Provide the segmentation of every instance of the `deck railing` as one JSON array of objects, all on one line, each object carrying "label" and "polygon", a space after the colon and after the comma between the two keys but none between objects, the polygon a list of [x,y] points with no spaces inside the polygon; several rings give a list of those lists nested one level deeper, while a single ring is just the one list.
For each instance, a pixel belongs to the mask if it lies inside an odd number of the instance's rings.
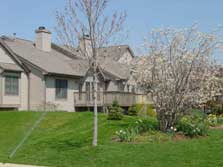
[{"label": "deck railing", "polygon": [[[99,93],[98,94],[98,106],[108,106],[112,104],[114,100],[118,101],[120,105],[120,106],[127,107],[137,103],[142,103],[140,102],[147,99],[146,95],[139,94],[126,92],[101,92]],[[90,95],[85,92],[80,93],[76,92],[75,91],[74,96],[75,106],[84,107],[93,106],[93,99],[92,94]]]},{"label": "deck railing", "polygon": [[[85,92],[80,92],[82,93],[75,92],[74,95],[74,102],[75,106],[79,107],[78,106],[82,107],[85,106],[83,107],[93,106],[94,102],[93,104],[93,96],[91,93],[90,95]],[[103,106],[103,94],[101,91],[99,94],[98,92],[98,97],[97,102],[98,106]]]}]

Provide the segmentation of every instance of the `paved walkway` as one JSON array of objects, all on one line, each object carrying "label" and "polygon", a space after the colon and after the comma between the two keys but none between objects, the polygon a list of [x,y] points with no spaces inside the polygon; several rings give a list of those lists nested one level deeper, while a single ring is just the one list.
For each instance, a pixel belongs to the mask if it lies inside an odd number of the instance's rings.
[{"label": "paved walkway", "polygon": [[6,164],[0,163],[0,167],[38,167],[38,166],[24,165],[8,164],[7,162]]}]

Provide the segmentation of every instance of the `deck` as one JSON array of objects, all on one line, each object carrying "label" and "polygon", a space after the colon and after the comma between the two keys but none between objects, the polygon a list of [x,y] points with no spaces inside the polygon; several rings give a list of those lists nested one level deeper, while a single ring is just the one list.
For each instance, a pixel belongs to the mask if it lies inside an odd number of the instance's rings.
[{"label": "deck", "polygon": [[[147,96],[147,95],[132,93],[126,92],[101,92],[99,93],[98,94],[98,106],[108,106],[112,104],[115,100],[119,102],[120,106],[124,107],[128,107],[134,105],[132,104],[140,103],[144,103],[147,101],[149,101],[149,99]],[[93,106],[93,97],[85,92],[80,93],[76,92],[75,94],[74,92],[74,101],[75,107],[89,107]]]}]

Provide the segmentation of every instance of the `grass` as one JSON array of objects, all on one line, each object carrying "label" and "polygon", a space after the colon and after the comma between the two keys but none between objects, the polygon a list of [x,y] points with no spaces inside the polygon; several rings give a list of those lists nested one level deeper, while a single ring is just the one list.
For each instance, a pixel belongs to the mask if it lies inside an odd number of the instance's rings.
[{"label": "grass", "polygon": [[115,131],[127,127],[135,122],[136,118],[132,117],[126,117],[121,121],[110,121],[106,120],[106,116],[99,114],[99,146],[96,148],[91,147],[93,118],[93,113],[48,113],[43,121],[36,130],[35,129],[30,138],[25,143],[23,147],[19,149],[17,153],[12,159],[8,159],[8,156],[12,150],[20,140],[28,129],[40,115],[40,113],[22,112],[0,112],[0,161],[5,162],[39,165],[43,165],[57,167],[112,167],[116,166],[123,167],[179,167],[177,166],[186,167],[219,167],[223,165],[223,130],[211,130],[208,137],[197,139],[185,140],[176,142],[172,141],[158,142],[151,142],[149,138],[147,142],[140,142],[136,144],[118,143],[111,140],[115,133]]}]

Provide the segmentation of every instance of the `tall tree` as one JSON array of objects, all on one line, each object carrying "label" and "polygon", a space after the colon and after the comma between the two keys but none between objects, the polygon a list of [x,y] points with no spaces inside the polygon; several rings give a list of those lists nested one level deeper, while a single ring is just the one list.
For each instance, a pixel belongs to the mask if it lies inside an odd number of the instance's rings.
[{"label": "tall tree", "polygon": [[105,11],[108,5],[109,0],[68,0],[64,11],[60,12],[57,12],[56,18],[58,23],[56,29],[60,43],[64,44],[72,50],[77,47],[79,40],[86,35],[89,39],[89,44],[83,43],[82,47],[78,47],[79,51],[84,58],[88,59],[90,68],[93,72],[93,89],[94,111],[94,123],[93,142],[93,146],[97,146],[98,130],[97,92],[97,71],[100,67],[98,59],[98,48],[105,46],[112,42],[117,36],[122,29],[126,16],[125,12],[118,13],[116,12],[111,15],[111,17],[105,16]]},{"label": "tall tree", "polygon": [[216,77],[216,67],[213,58],[213,53],[216,48],[220,46],[218,36],[214,33],[201,33],[194,25],[192,28],[186,29],[166,29],[156,30],[151,33],[150,41],[145,40],[144,47],[149,50],[147,56],[141,58],[135,65],[135,70],[138,80],[147,92],[151,94],[156,109],[161,131],[167,131],[170,127],[175,125],[178,119],[189,109],[205,102],[212,98],[215,95],[219,93],[219,81]]}]

